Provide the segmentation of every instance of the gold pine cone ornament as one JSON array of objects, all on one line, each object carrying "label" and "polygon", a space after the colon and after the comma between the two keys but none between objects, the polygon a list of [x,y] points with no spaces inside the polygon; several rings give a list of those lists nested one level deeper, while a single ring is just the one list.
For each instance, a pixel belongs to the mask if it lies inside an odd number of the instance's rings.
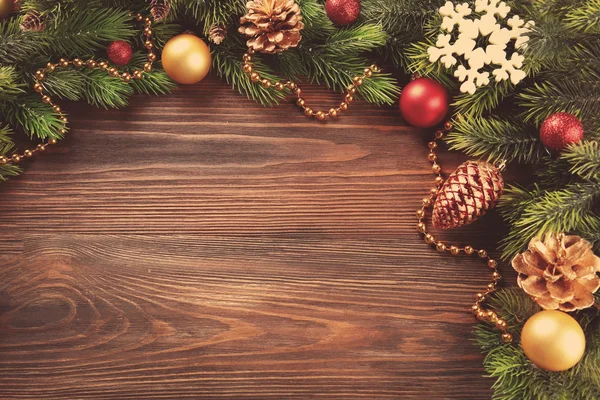
[{"label": "gold pine cone ornament", "polygon": [[562,234],[548,233],[543,240],[536,238],[532,239],[526,252],[518,255],[512,260],[512,266],[519,273],[518,280],[518,285],[542,307],[547,310],[552,310],[556,309],[568,312],[584,309],[593,305],[595,300],[593,294],[600,289],[600,258],[594,254],[590,243],[578,236],[570,236]]},{"label": "gold pine cone ornament", "polygon": [[249,1],[246,5],[248,12],[245,16],[241,17],[239,32],[251,38],[247,42],[248,47],[258,52],[270,54],[280,53],[290,48],[297,46],[302,38],[301,31],[304,27],[300,7],[294,0],[257,0],[253,1]]}]

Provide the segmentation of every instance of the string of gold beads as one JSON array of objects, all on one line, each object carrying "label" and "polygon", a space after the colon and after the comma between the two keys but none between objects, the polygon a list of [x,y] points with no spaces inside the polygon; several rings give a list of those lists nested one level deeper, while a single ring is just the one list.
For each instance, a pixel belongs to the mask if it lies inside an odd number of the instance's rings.
[{"label": "string of gold beads", "polygon": [[302,94],[302,90],[299,85],[292,81],[273,81],[267,78],[262,77],[258,71],[254,70],[252,62],[255,51],[251,48],[243,55],[243,72],[250,77],[251,81],[260,85],[266,89],[273,87],[278,91],[282,91],[287,88],[297,96],[296,105],[303,109],[304,113],[307,117],[314,117],[320,121],[336,118],[343,112],[348,110],[353,101],[358,87],[362,86],[365,80],[371,78],[374,73],[381,72],[380,68],[374,64],[369,67],[364,69],[363,73],[354,77],[351,84],[346,88],[344,99],[337,107],[331,107],[328,111],[316,110],[308,106],[306,101]]},{"label": "string of gold beads", "polygon": [[424,239],[427,244],[434,246],[440,252],[447,252],[456,257],[461,254],[474,255],[485,261],[488,267],[492,272],[491,276],[492,280],[483,291],[479,292],[475,295],[475,302],[471,308],[474,315],[481,321],[486,322],[494,326],[501,331],[501,340],[505,343],[511,343],[513,339],[512,335],[508,331],[507,322],[498,316],[494,310],[486,308],[484,304],[487,299],[487,296],[496,291],[498,285],[502,278],[498,270],[498,262],[490,257],[487,251],[483,249],[477,249],[471,246],[460,246],[448,243],[437,239],[432,234],[428,233],[426,221],[427,209],[432,207],[440,189],[444,182],[442,175],[442,169],[435,150],[438,146],[437,141],[443,138],[445,134],[453,128],[452,123],[446,122],[443,128],[435,132],[434,140],[428,143],[429,152],[428,159],[432,164],[432,171],[435,176],[434,185],[430,191],[429,196],[423,198],[421,207],[416,213],[418,219],[417,228],[418,232],[424,235]]},{"label": "string of gold beads", "polygon": [[[61,128],[57,130],[60,137],[64,137],[68,130],[68,118],[62,111],[59,105],[55,103],[51,96],[45,92],[45,88],[43,82],[49,74],[53,73],[58,69],[72,67],[79,69],[83,68],[104,70],[111,77],[119,78],[125,82],[129,82],[133,79],[138,80],[142,79],[144,72],[148,72],[152,71],[153,62],[157,59],[156,55],[153,51],[154,45],[152,39],[152,20],[140,14],[136,14],[133,19],[143,24],[144,46],[148,50],[147,60],[144,64],[142,69],[135,69],[130,72],[126,71],[121,73],[117,68],[111,66],[105,61],[98,61],[93,59],[83,60],[79,58],[75,58],[71,60],[62,57],[57,63],[48,63],[45,68],[39,69],[35,72],[34,76],[35,82],[32,88],[34,92],[38,93],[41,97],[42,102],[52,107],[52,111],[57,115],[61,122]],[[37,153],[45,151],[47,146],[56,144],[58,142],[56,138],[51,138],[46,141],[37,145],[35,148],[25,150],[21,153],[14,153],[10,157],[0,156],[0,165],[4,165],[9,163],[16,164],[26,158],[30,158]]]}]

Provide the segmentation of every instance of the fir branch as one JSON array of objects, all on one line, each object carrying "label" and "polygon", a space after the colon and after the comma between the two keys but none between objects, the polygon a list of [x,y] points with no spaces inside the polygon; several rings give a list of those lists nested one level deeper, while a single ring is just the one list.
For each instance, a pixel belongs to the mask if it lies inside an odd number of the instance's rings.
[{"label": "fir branch", "polygon": [[62,136],[58,131],[63,128],[63,123],[47,104],[42,103],[39,95],[22,95],[15,102],[0,103],[0,112],[6,116],[8,122],[13,126],[19,127],[23,131],[31,138],[46,139],[53,138],[61,140]]},{"label": "fir branch", "polygon": [[135,92],[138,93],[150,95],[161,95],[169,93],[176,88],[176,84],[172,81],[162,69],[155,68],[152,72],[144,74],[144,78],[140,80],[133,80],[130,82]]},{"label": "fir branch", "polygon": [[513,84],[509,80],[500,82],[492,81],[487,85],[479,88],[473,95],[466,93],[462,93],[456,96],[453,106],[456,108],[456,113],[460,115],[471,116],[482,116],[484,113],[493,111],[515,88]]},{"label": "fir branch", "polygon": [[0,64],[13,65],[22,63],[29,60],[40,53],[45,53],[49,47],[49,43],[45,35],[35,32],[22,32],[19,27],[19,21],[15,18],[0,21]]},{"label": "fir branch", "polygon": [[[106,108],[120,108],[127,105],[127,100],[133,92],[132,87],[120,79],[109,76],[104,71],[98,70],[86,70],[81,72],[84,79],[83,97],[90,105]],[[143,74],[145,79],[147,74]]]},{"label": "fir branch", "polygon": [[562,153],[560,158],[571,165],[570,173],[578,176],[586,180],[592,180],[600,182],[600,141],[587,141],[576,145],[572,145]]},{"label": "fir branch", "polygon": [[382,29],[381,25],[369,24],[363,24],[361,25],[355,25],[349,28],[340,30],[330,35],[323,46],[314,49],[317,54],[327,53],[327,56],[337,56],[341,57],[349,55],[357,55],[362,52],[371,51],[377,49],[385,44],[389,37],[386,32]]},{"label": "fir branch", "polygon": [[513,185],[507,188],[504,193],[498,206],[499,214],[509,223],[513,223],[519,220],[526,209],[536,203],[537,199],[541,197],[544,192],[538,184],[534,184],[533,187],[528,190],[517,185]]},{"label": "fir branch", "polygon": [[[509,259],[521,251],[532,238],[541,236],[547,232],[574,232],[589,229],[594,222],[595,216],[593,210],[596,203],[600,198],[600,183],[585,182],[580,184],[572,184],[563,189],[543,192],[537,199],[524,208],[518,219],[511,224],[511,229],[508,236],[501,243],[502,255],[503,259]],[[502,207],[511,207],[511,193],[514,189],[509,187],[500,201]]]},{"label": "fir branch", "polygon": [[305,25],[304,29],[302,31],[303,41],[325,40],[326,39],[336,32],[337,28],[335,26],[327,16],[323,5],[317,0],[298,0]]},{"label": "fir branch", "polygon": [[567,13],[565,26],[575,31],[579,31],[585,33],[600,34],[600,0],[589,0],[581,2],[577,7],[572,9]]},{"label": "fir branch", "polygon": [[557,11],[537,17],[535,27],[528,33],[529,39],[527,47],[524,50],[525,62],[523,68],[529,75],[534,74],[543,69],[551,69],[563,64],[582,49],[582,43],[589,42],[593,39],[588,36],[583,35],[566,27],[563,22],[563,15]]},{"label": "fir branch", "polygon": [[[243,72],[241,59],[239,53],[243,54],[244,48],[242,43],[236,38],[231,38],[219,46],[215,46],[212,51],[213,61],[213,65],[217,72],[218,76],[224,79],[242,94],[260,103],[265,106],[271,106],[278,103],[285,97],[285,93],[277,91],[272,87],[267,89],[250,81],[249,77]],[[260,73],[263,77],[276,81],[280,80],[272,71],[269,67],[265,65],[259,55],[255,55],[253,59],[253,68]]]},{"label": "fir branch", "polygon": [[513,118],[504,118],[492,117],[486,118],[464,117],[456,121],[454,125],[455,129],[448,135],[447,140],[451,150],[458,150],[475,157],[487,157],[488,161],[496,162],[504,160],[508,162],[515,160],[521,163],[530,163],[538,161],[545,153],[545,149],[539,141],[539,136],[535,127],[529,124],[524,124]]},{"label": "fir branch", "polygon": [[597,126],[594,130],[598,129],[597,125],[600,112],[600,83],[595,81],[573,81],[565,77],[564,79],[553,83],[548,81],[536,84],[532,87],[527,89],[518,95],[518,101],[523,108],[522,117],[526,122],[534,121],[538,126],[551,114],[557,112],[568,112],[580,117],[585,124]]},{"label": "fir branch", "polygon": [[581,182],[581,179],[570,172],[571,165],[563,158],[557,158],[551,157],[549,153],[548,156],[543,158],[536,167],[534,171],[538,183],[544,187],[549,188],[560,188],[572,183],[576,183]]},{"label": "fir branch", "polygon": [[361,21],[371,23],[380,24],[390,37],[384,50],[379,53],[387,58],[391,58],[396,67],[407,67],[412,61],[404,51],[413,43],[423,39],[428,22],[438,16],[438,8],[444,4],[445,0],[367,0],[362,2]]},{"label": "fir branch", "polygon": [[207,35],[212,25],[226,26],[238,19],[245,11],[245,6],[246,2],[242,0],[231,0],[227,1],[217,0],[177,0],[172,2],[173,6],[172,12],[174,16],[191,15],[195,21],[202,21],[203,29],[203,33]]},{"label": "fir branch", "polygon": [[126,10],[106,8],[84,8],[58,19],[54,25],[45,32],[50,39],[52,50],[63,56],[78,56],[91,55],[94,51],[105,48],[106,43],[118,40],[128,40],[137,34],[137,28],[134,27],[132,18]]},{"label": "fir branch", "polygon": [[[306,66],[309,76],[314,83],[323,83],[332,90],[342,90],[352,82],[352,77],[362,73],[365,67],[369,65],[368,61],[358,55],[363,52],[376,49],[384,44],[387,39],[386,33],[378,25],[366,24],[338,31],[327,39],[324,44],[308,47],[302,44],[298,49],[302,63]],[[388,74],[376,74],[358,89],[358,96],[370,102],[378,104],[393,104],[399,94],[399,90],[396,80]]]},{"label": "fir branch", "polygon": [[[171,23],[162,22],[153,24],[152,29],[152,35],[156,49],[162,50],[167,41],[176,35],[182,32],[183,29],[181,25],[176,23]],[[134,41],[135,39],[135,46],[138,48],[143,48],[144,38],[140,35],[136,35]]]},{"label": "fir branch", "polygon": [[[162,63],[158,60],[154,62],[152,71],[144,73],[144,78],[140,80],[131,80],[130,83],[134,91],[137,93],[149,95],[161,95],[170,93],[172,90],[176,88],[176,84],[168,77],[162,68]],[[129,66],[132,70],[134,68],[143,69],[143,65],[147,62],[147,53],[141,51],[137,51],[133,53]]]},{"label": "fir branch", "polygon": [[[10,137],[13,133],[11,129],[7,126],[0,126],[0,155],[8,156],[11,151],[14,147],[13,141]],[[6,181],[10,177],[16,176],[22,171],[19,167],[11,163],[0,165],[0,181]]]},{"label": "fir branch", "polygon": [[73,101],[77,101],[82,98],[84,87],[84,78],[81,71],[72,69],[59,69],[48,75],[46,77],[42,82],[43,87],[51,96],[63,99],[67,99]]},{"label": "fir branch", "polygon": [[17,81],[18,77],[14,67],[12,66],[0,66],[0,101],[10,101],[15,100],[16,97],[21,94],[24,93],[23,89],[24,85]]},{"label": "fir branch", "polygon": [[596,81],[600,80],[600,43],[596,42],[586,42],[585,47],[579,46],[578,50],[568,58],[551,68],[541,71],[539,78],[547,79],[553,82],[558,82],[568,77],[569,80],[588,81]]}]

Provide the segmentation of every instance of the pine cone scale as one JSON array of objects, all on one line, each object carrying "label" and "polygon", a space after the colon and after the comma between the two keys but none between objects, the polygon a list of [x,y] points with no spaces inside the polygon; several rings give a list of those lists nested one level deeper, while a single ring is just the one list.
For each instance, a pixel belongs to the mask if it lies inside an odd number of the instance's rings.
[{"label": "pine cone scale", "polygon": [[281,52],[298,45],[302,37],[300,32],[304,27],[300,7],[294,0],[257,0],[247,2],[248,13],[240,18],[241,25],[237,31],[249,37],[247,44],[248,47],[262,53],[272,54]]},{"label": "pine cone scale", "polygon": [[562,234],[549,234],[542,240],[535,238],[531,241],[526,252],[518,255],[512,261],[512,266],[519,273],[517,283],[529,295],[544,309],[557,309],[568,312],[582,309],[592,306],[595,301],[593,294],[600,289],[600,258],[594,254],[591,244],[578,236],[566,236]]}]

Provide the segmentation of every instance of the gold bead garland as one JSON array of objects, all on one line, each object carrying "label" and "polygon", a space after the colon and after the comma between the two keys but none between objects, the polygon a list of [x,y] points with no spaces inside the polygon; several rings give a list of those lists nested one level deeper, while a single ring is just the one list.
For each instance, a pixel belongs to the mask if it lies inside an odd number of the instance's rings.
[{"label": "gold bead garland", "polygon": [[306,117],[314,117],[320,121],[337,118],[341,112],[349,110],[349,106],[354,100],[353,96],[356,92],[358,87],[364,85],[364,80],[372,77],[374,73],[381,72],[380,68],[374,64],[364,70],[362,75],[358,75],[354,77],[351,84],[346,88],[344,100],[336,107],[332,107],[327,111],[315,110],[307,105],[306,101],[302,96],[302,90],[294,81],[280,81],[274,82],[267,78],[262,78],[260,74],[253,69],[252,58],[255,53],[254,49],[250,48],[243,56],[243,72],[250,77],[251,82],[259,84],[266,89],[274,86],[277,91],[282,91],[286,88],[293,92],[297,97],[296,103],[298,107],[302,108]]},{"label": "gold bead garland", "polygon": [[488,295],[496,291],[498,283],[503,279],[498,271],[498,265],[497,261],[491,258],[486,250],[482,249],[477,249],[468,245],[463,247],[445,242],[437,240],[432,234],[428,233],[425,219],[427,215],[427,209],[431,208],[440,188],[444,182],[442,175],[442,168],[439,162],[435,150],[438,146],[437,140],[442,139],[446,133],[453,128],[452,123],[446,122],[443,128],[435,132],[434,140],[428,143],[429,153],[427,158],[432,164],[432,171],[436,176],[434,180],[434,186],[430,191],[430,195],[422,199],[422,206],[416,213],[418,220],[416,228],[418,232],[424,235],[424,239],[427,244],[435,246],[439,252],[449,252],[452,256],[457,256],[463,253],[467,255],[475,255],[485,261],[488,267],[492,272],[492,280],[483,291],[479,292],[475,295],[475,302],[471,308],[473,314],[481,321],[486,322],[494,326],[501,331],[501,340],[505,343],[511,343],[513,339],[512,335],[508,332],[506,321],[500,318],[494,310],[485,308],[484,305]]},{"label": "gold bead garland", "polygon": [[[120,79],[125,82],[129,82],[133,79],[138,80],[142,79],[144,72],[150,72],[152,69],[152,64],[156,60],[156,56],[153,52],[152,32],[151,27],[152,23],[151,19],[140,14],[136,14],[134,18],[138,22],[143,23],[144,46],[148,51],[147,61],[143,66],[143,70],[134,69],[131,73],[126,71],[121,73],[116,67],[110,67],[106,61],[98,61],[91,59],[84,61],[79,58],[74,58],[72,61],[62,57],[57,63],[48,63],[45,68],[37,70],[34,75],[36,81],[32,87],[33,91],[39,94],[43,103],[47,104],[52,107],[52,111],[59,116],[62,126],[58,131],[61,137],[67,133],[68,127],[68,119],[59,106],[53,100],[50,95],[46,94],[43,82],[46,76],[61,68],[67,68],[71,66],[78,69],[82,68],[93,69],[98,69],[106,71],[108,75]],[[38,144],[35,148],[24,150],[22,154],[16,153],[12,154],[10,157],[0,156],[0,166],[8,163],[17,164],[25,158],[29,158],[37,153],[45,151],[48,145],[53,145],[57,143],[57,139],[51,138],[45,142]]]}]

